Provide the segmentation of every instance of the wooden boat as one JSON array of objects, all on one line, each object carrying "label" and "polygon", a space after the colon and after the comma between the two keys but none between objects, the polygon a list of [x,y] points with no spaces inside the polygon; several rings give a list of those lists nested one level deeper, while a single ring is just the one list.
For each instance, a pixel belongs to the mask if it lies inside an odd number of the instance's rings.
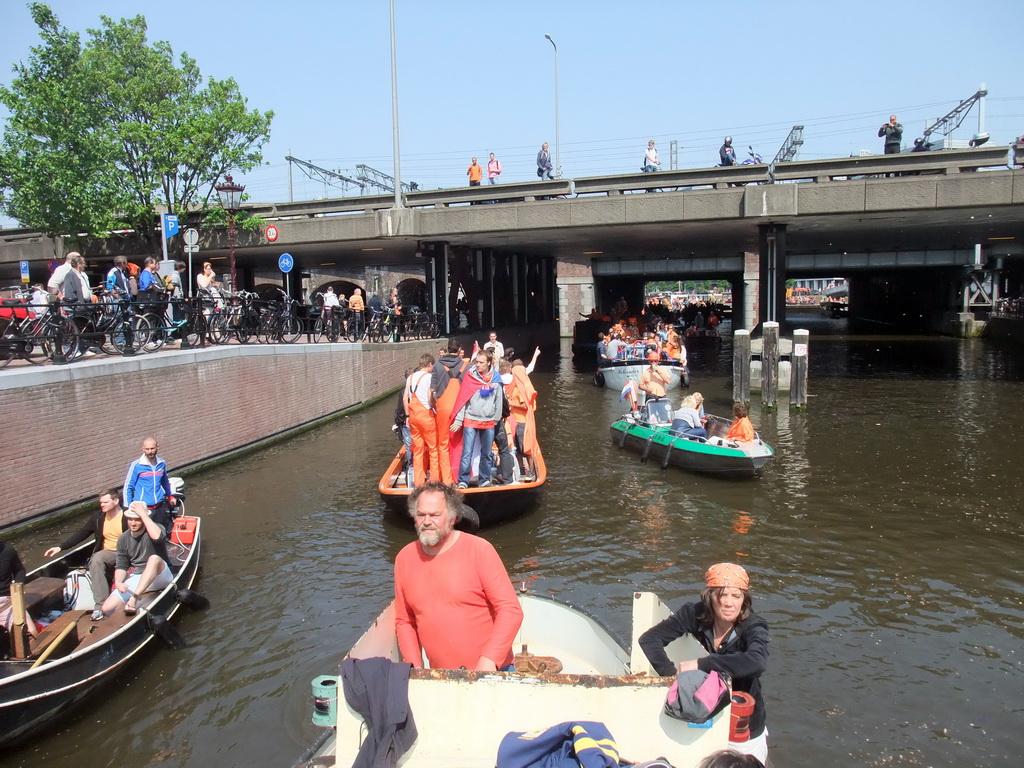
[{"label": "wooden boat", "polygon": [[[546,480],[546,466],[539,445],[534,453],[536,473],[534,480],[520,478],[517,482],[505,485],[491,485],[483,488],[472,485],[462,491],[464,504],[476,515],[465,514],[462,528],[472,531],[481,525],[488,525],[497,523],[520,514],[534,504],[541,496]],[[378,486],[381,497],[389,509],[407,517],[407,498],[413,489],[406,484],[406,474],[403,469],[406,449],[402,446],[382,476]]]},{"label": "wooden boat", "polygon": [[709,438],[685,437],[671,433],[672,413],[668,401],[655,401],[649,402],[614,422],[610,428],[611,439],[621,447],[627,447],[641,452],[641,461],[645,462],[650,458],[659,461],[663,469],[673,466],[695,472],[712,474],[722,477],[739,478],[755,476],[774,456],[774,450],[755,433],[756,439],[751,442],[737,442],[724,440],[732,422],[719,416],[708,415],[706,427]]},{"label": "wooden boat", "polygon": [[[644,370],[649,364],[646,360],[630,359],[623,359],[603,362],[599,365],[595,380],[610,389],[621,392],[628,379],[638,383]],[[670,380],[666,387],[667,392],[689,384],[689,378],[685,366],[679,360],[663,360],[658,363],[661,368],[669,373]]]},{"label": "wooden boat", "polygon": [[173,582],[163,591],[140,595],[139,613],[129,617],[121,609],[101,621],[91,621],[92,593],[84,581],[86,609],[65,609],[65,584],[73,584],[75,569],[85,566],[93,547],[92,540],[83,543],[29,574],[25,586],[26,610],[36,621],[47,615],[52,621],[31,641],[29,659],[4,658],[0,663],[0,745],[23,741],[34,733],[57,723],[65,712],[85,700],[124,669],[138,661],[142,651],[156,639],[176,648],[184,645],[180,635],[167,623],[183,604],[205,608],[206,600],[188,589],[195,579],[200,557],[200,518],[184,516],[177,518],[167,551],[175,571]]},{"label": "wooden boat", "polygon": [[[729,706],[699,728],[667,716],[663,708],[671,678],[657,677],[637,643],[640,634],[670,614],[669,609],[652,593],[634,593],[631,644],[628,648],[592,616],[553,598],[528,594],[519,595],[525,618],[512,648],[517,652],[517,668],[542,668],[530,660],[552,656],[562,664],[560,672],[479,672],[463,670],[411,669],[407,695],[419,738],[401,760],[406,768],[453,766],[464,768],[493,768],[500,740],[509,732],[538,731],[568,721],[596,721],[604,723],[615,738],[623,758],[638,761],[664,757],[676,768],[695,767],[704,756],[728,746],[730,714]],[[346,704],[340,677],[326,676],[314,680],[314,690],[333,690],[330,696],[315,695],[314,722],[329,726],[295,766],[351,765],[368,730],[360,715]],[[395,633],[394,604],[389,605],[347,654],[354,659],[381,657],[400,662]],[[706,655],[693,638],[682,638],[665,649],[676,662]]]}]

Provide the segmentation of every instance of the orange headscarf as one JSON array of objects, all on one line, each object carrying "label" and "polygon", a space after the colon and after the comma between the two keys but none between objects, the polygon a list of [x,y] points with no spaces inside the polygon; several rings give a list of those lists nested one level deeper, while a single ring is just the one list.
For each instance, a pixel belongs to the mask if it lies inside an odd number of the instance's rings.
[{"label": "orange headscarf", "polygon": [[749,578],[747,572],[741,566],[731,563],[720,563],[710,567],[706,573],[706,584],[707,588],[722,587],[737,588],[746,591],[749,587]]}]

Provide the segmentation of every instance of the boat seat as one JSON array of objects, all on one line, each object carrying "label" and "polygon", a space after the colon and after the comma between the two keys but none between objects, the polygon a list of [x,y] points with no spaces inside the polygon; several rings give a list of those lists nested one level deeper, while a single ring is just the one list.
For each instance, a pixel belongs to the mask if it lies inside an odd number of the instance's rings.
[{"label": "boat seat", "polygon": [[[36,658],[44,652],[53,643],[69,624],[78,624],[79,620],[88,615],[90,611],[84,610],[72,610],[64,613],[56,620],[42,630],[37,637],[31,639],[29,654],[30,658]],[[68,634],[61,642],[62,648],[68,652],[78,645],[79,641],[77,631]],[[60,647],[54,652],[57,657],[65,655]]]},{"label": "boat seat", "polygon": [[24,586],[24,599],[26,612],[31,613],[59,597],[61,609],[63,606],[63,592],[65,584],[65,580],[61,578],[45,577],[41,576],[27,582]]}]

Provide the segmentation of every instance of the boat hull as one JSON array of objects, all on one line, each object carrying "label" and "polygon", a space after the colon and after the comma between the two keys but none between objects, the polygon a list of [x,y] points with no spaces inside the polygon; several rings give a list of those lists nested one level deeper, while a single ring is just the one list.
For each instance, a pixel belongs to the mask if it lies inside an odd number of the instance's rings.
[{"label": "boat hull", "polygon": [[664,468],[671,466],[694,472],[714,475],[727,478],[744,478],[756,476],[774,456],[773,450],[763,442],[744,444],[733,447],[672,436],[665,427],[653,427],[634,423],[623,419],[613,423],[610,428],[610,438],[619,446],[640,452],[642,461],[656,462]]},{"label": "boat hull", "polygon": [[[602,365],[598,369],[603,378],[604,386],[615,391],[621,391],[624,387],[627,380],[639,381],[644,369],[648,367],[648,362],[625,361],[621,362],[617,361],[607,365]],[[660,364],[661,368],[669,374],[670,380],[666,387],[667,391],[678,389],[683,383],[685,367],[677,361],[665,361]]]},{"label": "boat hull", "polygon": [[[461,491],[464,504],[476,512],[481,526],[496,524],[520,515],[535,505],[542,496],[546,482],[546,466],[539,446],[535,454],[536,481],[522,481],[506,485],[493,485],[483,488],[472,486]],[[408,517],[408,497],[413,490],[405,485],[402,472],[404,447],[398,452],[380,480],[378,487],[382,499],[390,511]]]},{"label": "boat hull", "polygon": [[[720,712],[699,729],[664,714],[664,700],[673,678],[658,678],[634,641],[630,651],[593,617],[552,598],[528,594],[519,596],[525,617],[513,645],[514,652],[556,657],[563,665],[558,674],[484,673],[467,670],[412,669],[409,676],[408,701],[420,736],[401,760],[409,768],[456,765],[465,768],[493,768],[498,746],[506,733],[543,730],[569,720],[602,722],[609,728],[622,755],[636,761],[663,756],[674,766],[693,766],[709,753],[728,747],[730,710]],[[309,766],[333,757],[336,765],[351,765],[367,730],[361,716],[347,705],[339,689],[335,733],[314,754]],[[348,654],[351,659],[381,657],[400,662],[394,628],[394,604],[384,611]],[[651,593],[635,593],[633,608],[633,637],[670,615],[668,608]],[[678,661],[706,654],[692,638],[683,638],[668,649],[671,658]],[[452,723],[458,723],[458,738],[452,738]]]},{"label": "boat hull", "polygon": [[[60,716],[88,698],[130,664],[153,641],[159,642],[150,625],[149,615],[172,618],[181,607],[176,598],[177,589],[191,586],[197,574],[200,551],[200,535],[198,519],[194,543],[171,584],[164,590],[136,616],[104,639],[75,651],[67,656],[46,662],[32,671],[23,666],[21,671],[0,677],[0,745],[16,744],[24,741],[32,735],[55,724]],[[102,622],[91,623],[87,614],[79,623],[79,638],[94,625],[97,631],[104,631]],[[4,662],[7,672],[12,672],[16,662]],[[85,546],[91,551],[91,543]]]}]

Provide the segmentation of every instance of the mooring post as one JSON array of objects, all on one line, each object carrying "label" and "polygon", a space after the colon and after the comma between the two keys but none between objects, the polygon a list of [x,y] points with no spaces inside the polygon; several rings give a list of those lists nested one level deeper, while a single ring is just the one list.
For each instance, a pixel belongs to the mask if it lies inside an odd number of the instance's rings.
[{"label": "mooring post", "polygon": [[793,346],[791,360],[791,374],[790,407],[806,408],[807,404],[808,392],[808,370],[809,330],[795,329],[793,337]]},{"label": "mooring post", "polygon": [[734,353],[733,366],[733,401],[748,404],[750,400],[750,377],[751,355],[750,330],[736,330],[733,334],[733,349]]},{"label": "mooring post", "polygon": [[762,406],[777,407],[780,352],[779,345],[779,322],[769,321],[762,324],[763,332],[762,340],[761,371],[761,394]]}]

